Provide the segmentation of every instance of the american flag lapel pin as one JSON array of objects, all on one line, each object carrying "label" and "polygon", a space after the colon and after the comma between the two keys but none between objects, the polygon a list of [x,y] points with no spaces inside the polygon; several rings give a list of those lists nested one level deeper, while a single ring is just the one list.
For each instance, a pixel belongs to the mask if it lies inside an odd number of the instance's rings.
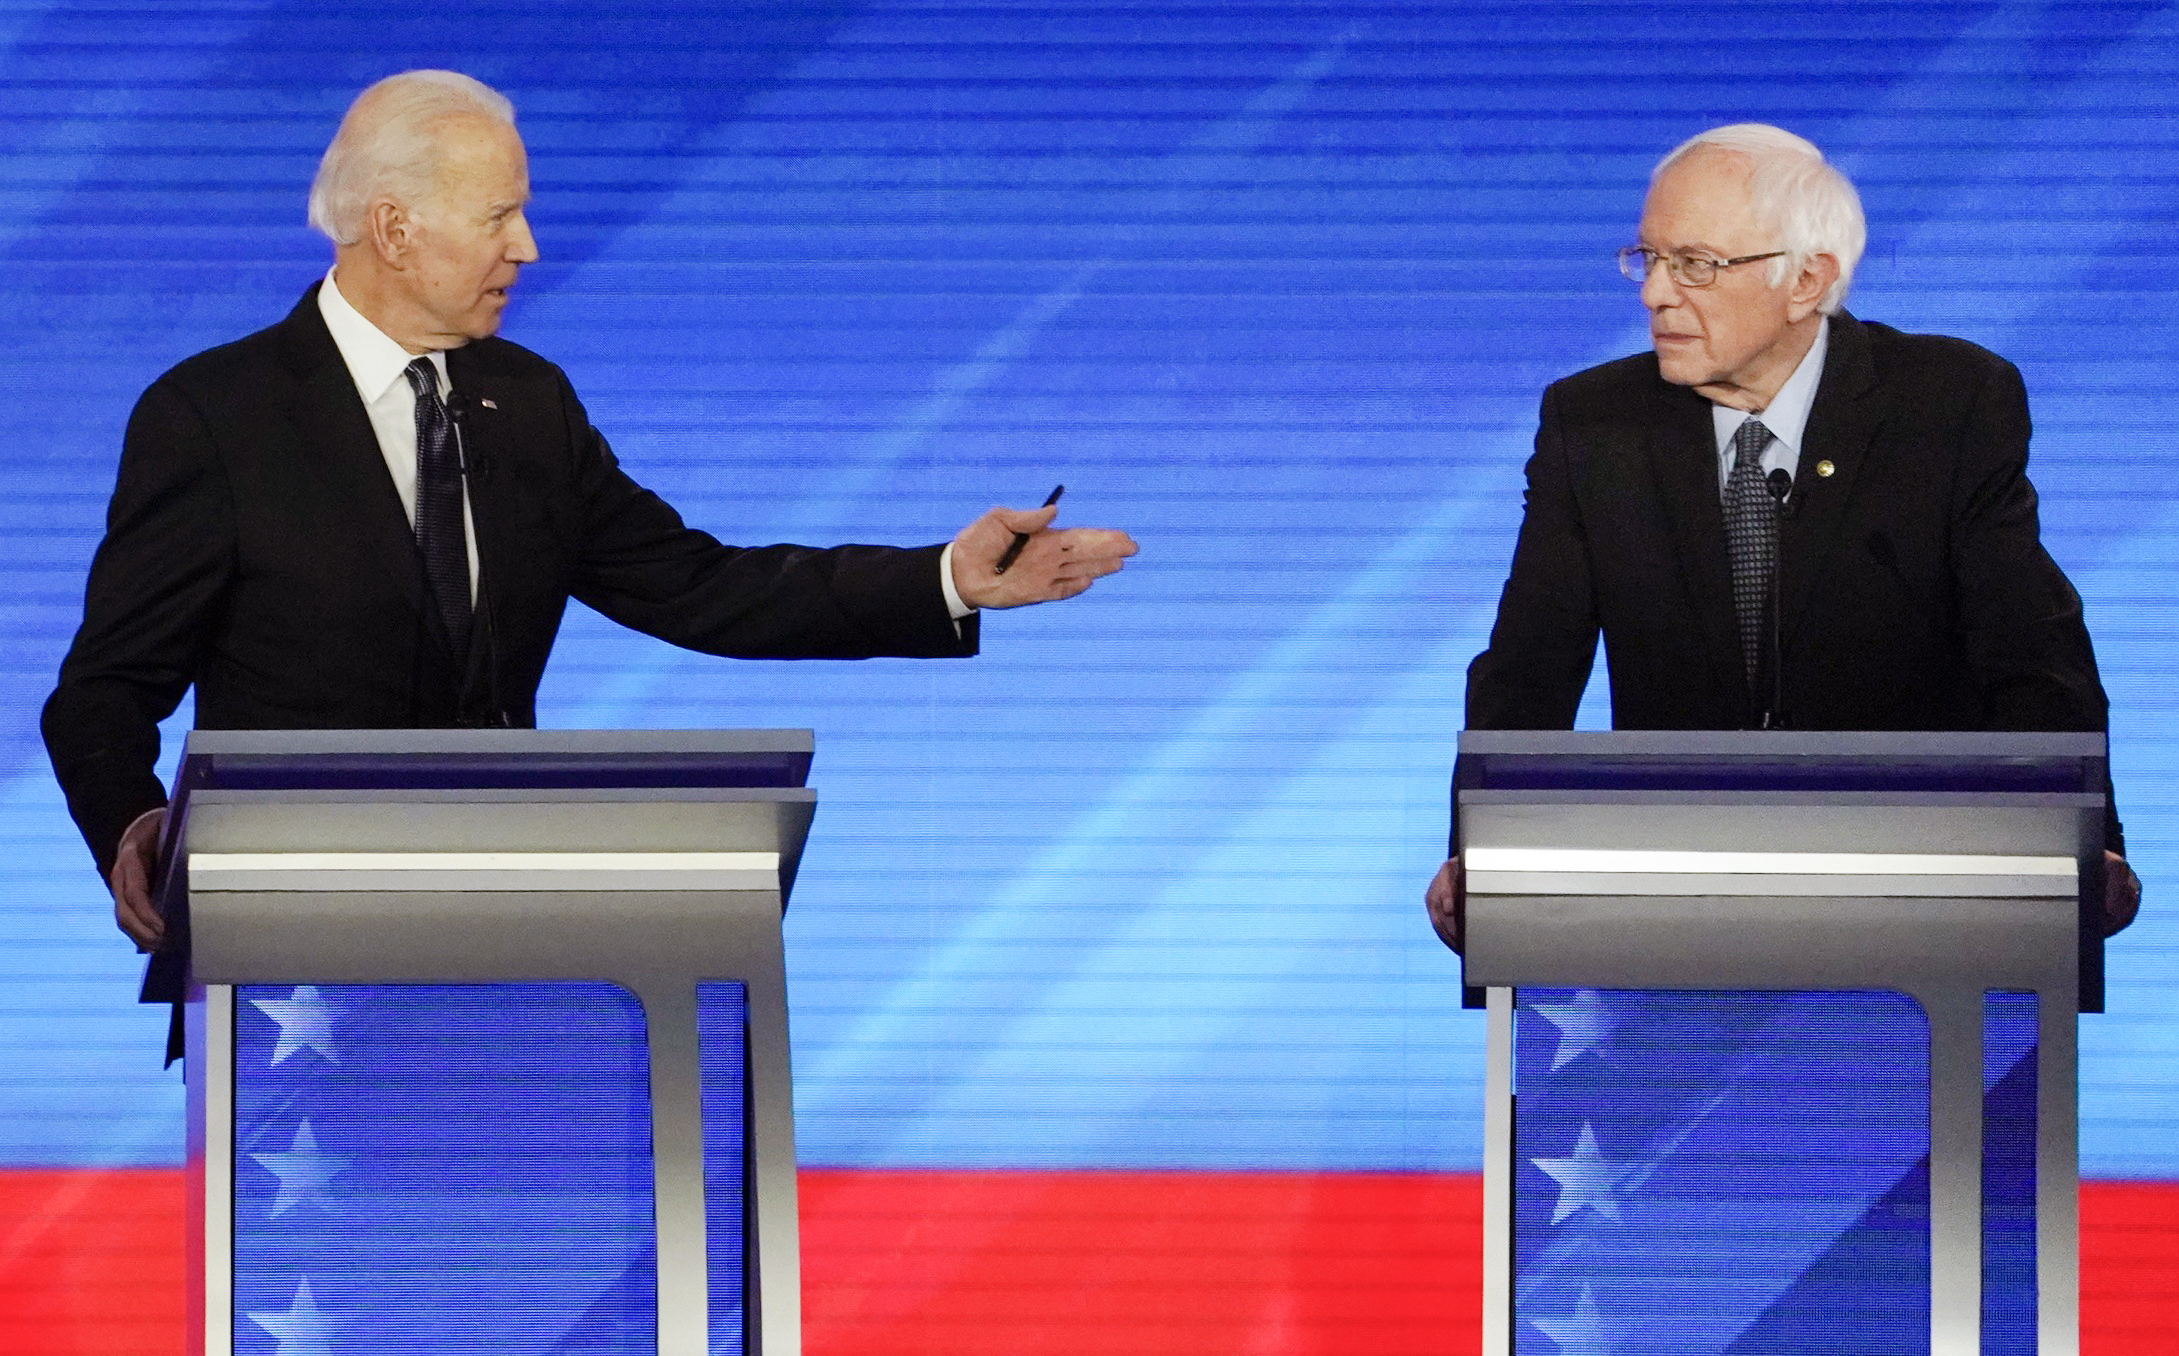
[{"label": "american flag lapel pin", "polygon": [[496,401],[489,398],[480,398],[479,403],[483,408],[496,410],[498,407]]}]

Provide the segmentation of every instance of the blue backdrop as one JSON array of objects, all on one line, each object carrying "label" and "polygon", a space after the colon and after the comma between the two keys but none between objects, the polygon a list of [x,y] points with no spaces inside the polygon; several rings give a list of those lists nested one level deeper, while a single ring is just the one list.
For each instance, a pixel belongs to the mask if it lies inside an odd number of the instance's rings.
[{"label": "blue backdrop", "polygon": [[1872,243],[1850,306],[1864,317],[1976,339],[2020,363],[2034,401],[2046,540],[2084,593],[2114,705],[2114,766],[2149,910],[2111,951],[2110,1014],[2083,1022],[2083,1164],[2092,1174],[2179,1178],[2179,987],[2172,982],[2179,748],[2171,736],[2179,367],[2171,223],[2179,214],[2179,6],[2163,4],[1042,3],[346,5],[208,0],[196,5],[13,3],[0,12],[0,521],[0,739],[0,1164],[84,1165],[178,1161],[180,1079],[157,1068],[163,1014],[133,1006],[136,967],[49,778],[34,719],[74,625],[127,410],[146,383],[182,356],[277,320],[329,260],[302,222],[304,188],[346,102],[370,79],[420,64],[463,68],[511,95],[531,150],[541,262],[523,276],[505,333],[564,364],[632,471],[728,541],[940,540],[991,502],[1030,504],[1064,480],[1066,520],[1126,526],[1144,545],[1137,563],[1078,603],[989,618],[983,657],[968,663],[725,664],[572,616],[543,694],[548,726],[813,725],[823,804],[788,926],[804,1161],[858,1166],[1476,1167],[1481,1039],[1418,903],[1440,851],[1463,668],[1486,634],[1518,516],[1519,469],[1546,381],[1645,345],[1641,311],[1609,254],[1630,239],[1650,163],[1694,130],[1743,118],[1779,122],[1822,144],[1862,186]]}]

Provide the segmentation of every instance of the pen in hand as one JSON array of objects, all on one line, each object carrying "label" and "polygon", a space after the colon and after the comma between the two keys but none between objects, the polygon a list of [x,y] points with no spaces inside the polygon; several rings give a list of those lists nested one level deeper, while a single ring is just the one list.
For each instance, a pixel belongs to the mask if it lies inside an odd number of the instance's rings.
[{"label": "pen in hand", "polygon": [[[1017,559],[1029,541],[1031,533],[1016,532],[1009,546],[994,566],[994,575],[1003,575]],[[1064,484],[1055,487],[1041,507],[1049,507],[1057,503],[1064,491]]]}]

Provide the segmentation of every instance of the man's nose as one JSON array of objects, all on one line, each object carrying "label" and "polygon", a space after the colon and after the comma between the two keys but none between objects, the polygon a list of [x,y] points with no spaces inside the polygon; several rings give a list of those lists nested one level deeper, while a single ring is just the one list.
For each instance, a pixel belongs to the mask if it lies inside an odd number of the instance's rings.
[{"label": "man's nose", "polygon": [[539,257],[539,252],[525,215],[518,214],[513,221],[507,238],[506,259],[517,264],[534,263]]},{"label": "man's nose", "polygon": [[1682,296],[1680,285],[1673,276],[1666,260],[1660,258],[1653,262],[1641,286],[1640,294],[1643,305],[1653,313],[1680,301]]}]

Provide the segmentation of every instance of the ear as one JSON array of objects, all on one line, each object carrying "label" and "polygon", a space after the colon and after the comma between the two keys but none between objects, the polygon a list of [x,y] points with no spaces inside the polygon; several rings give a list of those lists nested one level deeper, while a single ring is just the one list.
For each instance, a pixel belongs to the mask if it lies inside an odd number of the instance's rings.
[{"label": "ear", "polygon": [[1837,258],[1827,253],[1810,256],[1789,284],[1789,317],[1796,323],[1817,310],[1822,299],[1839,277],[1840,270]]},{"label": "ear", "polygon": [[380,199],[372,204],[366,219],[366,240],[382,264],[390,269],[401,270],[413,245],[413,224],[407,210],[391,199]]}]

